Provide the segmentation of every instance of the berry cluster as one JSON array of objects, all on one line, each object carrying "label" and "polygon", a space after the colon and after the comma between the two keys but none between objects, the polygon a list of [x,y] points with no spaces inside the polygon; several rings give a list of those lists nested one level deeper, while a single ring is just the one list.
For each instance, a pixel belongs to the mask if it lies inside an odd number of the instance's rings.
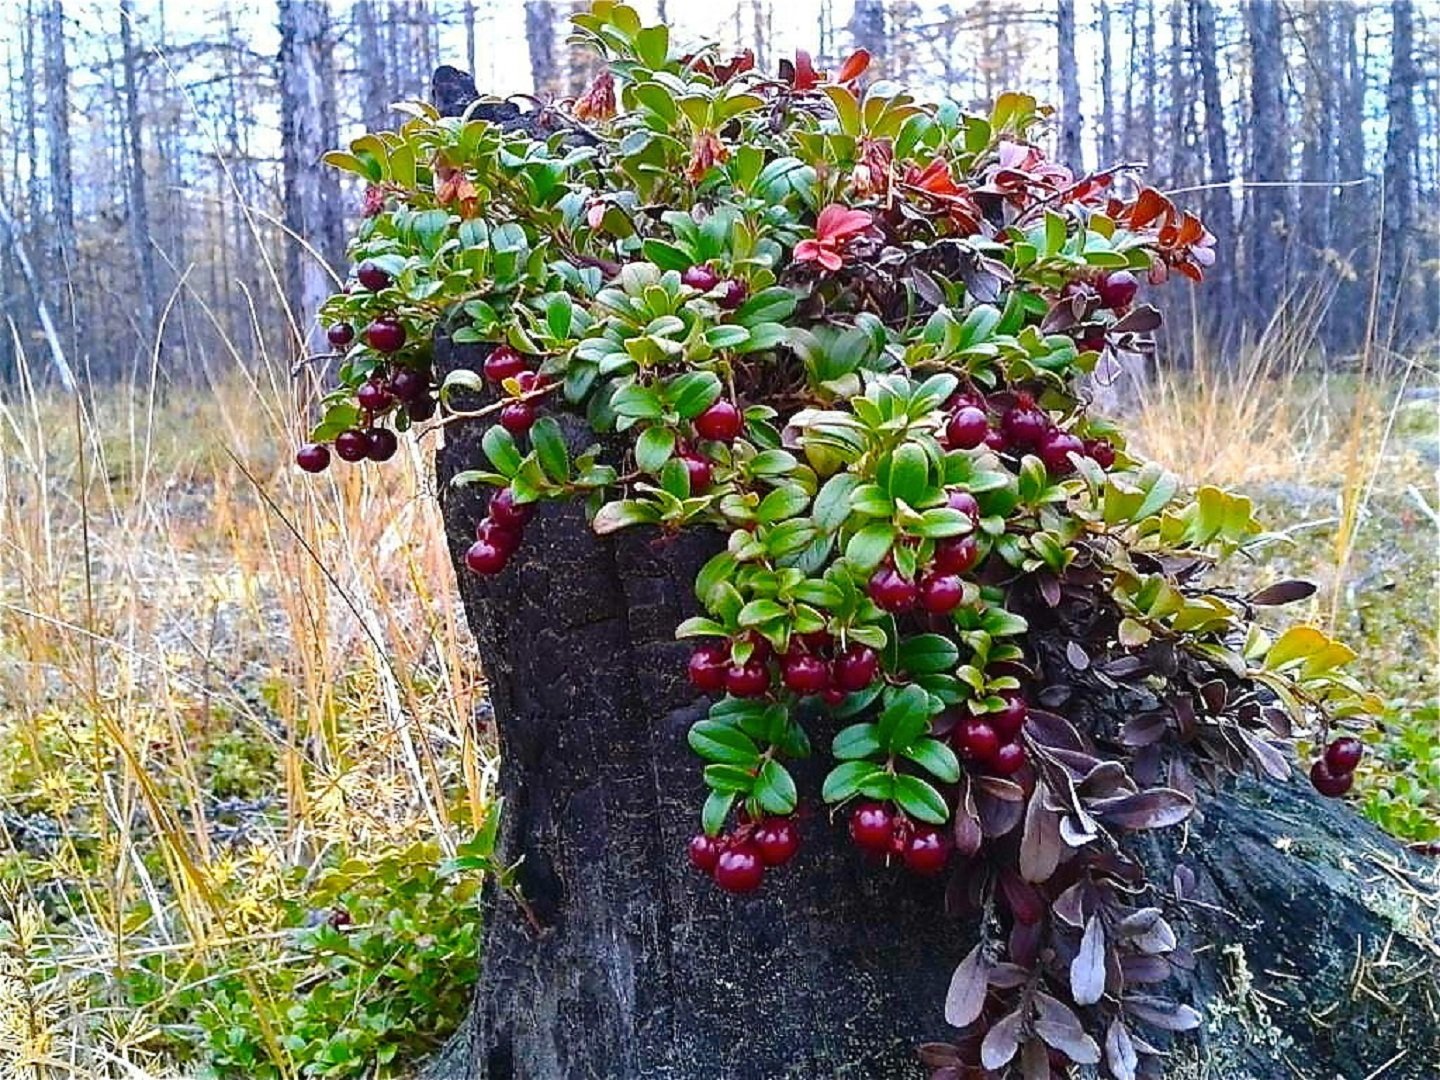
[{"label": "berry cluster", "polygon": [[[399,447],[395,428],[382,426],[383,419],[403,420],[405,424],[431,419],[437,409],[430,366],[396,356],[407,344],[407,332],[403,322],[385,315],[372,319],[363,332],[363,345],[385,358],[355,392],[355,402],[363,416],[364,424],[339,432],[334,439],[334,454],[346,462],[389,460]],[[330,466],[331,450],[324,442],[310,442],[297,449],[295,463],[305,472],[320,473]],[[377,293],[392,284],[390,274],[372,262],[364,261],[356,270],[357,286]],[[343,353],[353,345],[357,335],[351,322],[339,322],[327,328],[327,339],[332,347]]]},{"label": "berry cluster", "polygon": [[841,648],[835,639],[824,632],[794,636],[786,653],[777,656],[767,640],[753,633],[743,639],[750,647],[749,657],[742,661],[736,660],[733,646],[739,642],[719,642],[703,644],[692,653],[688,663],[688,677],[693,686],[705,693],[725,692],[739,698],[757,698],[769,694],[776,683],[799,696],[820,695],[827,704],[838,705],[847,694],[867,689],[879,675],[879,655],[873,648],[857,643]]},{"label": "berry cluster", "polygon": [[[973,531],[964,535],[944,538],[937,541],[931,564],[912,581],[897,570],[893,557],[877,568],[868,581],[867,594],[882,610],[899,615],[919,609],[933,615],[948,614],[960,605],[966,595],[961,575],[974,568],[980,557],[979,544]],[[979,505],[972,494],[961,489],[951,489],[947,497],[947,506],[966,515],[973,527],[978,526],[981,514]]]},{"label": "berry cluster", "polygon": [[917,825],[904,814],[881,802],[864,802],[855,807],[850,816],[849,831],[853,843],[864,853],[878,859],[898,858],[907,870],[923,876],[934,876],[944,869],[952,850],[950,838],[940,829],[927,825]]},{"label": "berry cluster", "polygon": [[951,732],[951,743],[961,760],[998,776],[1011,776],[1023,768],[1028,759],[1020,736],[1028,715],[1028,708],[1023,698],[1014,693],[999,694],[1005,703],[1002,709],[960,719]]},{"label": "berry cluster", "polygon": [[1350,736],[1342,736],[1330,742],[1323,755],[1314,762],[1310,771],[1311,782],[1317,791],[1328,797],[1339,797],[1348,792],[1353,784],[1355,771],[1364,756],[1364,746],[1358,739]]},{"label": "berry cluster", "polygon": [[465,559],[467,567],[475,573],[486,576],[500,573],[523,540],[523,529],[534,514],[534,503],[521,504],[516,502],[510,488],[498,490],[490,499],[487,516],[481,520],[476,529],[476,541],[466,550]]},{"label": "berry cluster", "polygon": [[743,818],[733,831],[714,837],[704,833],[696,834],[688,844],[688,856],[692,866],[710,876],[717,886],[728,892],[739,894],[754,892],[761,885],[766,869],[783,865],[791,860],[800,847],[799,831],[793,816],[750,819]]},{"label": "berry cluster", "polygon": [[1000,454],[1036,453],[1052,476],[1066,476],[1075,470],[1070,454],[1088,457],[1107,470],[1116,463],[1113,444],[1101,438],[1082,439],[1079,435],[1056,426],[1047,412],[1039,406],[1031,392],[1020,390],[1009,396],[1008,404],[998,398],[988,404],[976,395],[961,395],[952,402],[952,411],[943,432],[946,445],[952,449],[970,450],[985,445]]},{"label": "berry cluster", "polygon": [[553,385],[546,377],[533,370],[529,359],[507,344],[501,344],[491,351],[484,361],[483,370],[486,379],[511,392],[511,399],[501,408],[498,419],[501,426],[513,436],[519,437],[528,433],[538,417],[538,410],[533,396]]},{"label": "berry cluster", "polygon": [[682,283],[707,295],[723,310],[737,310],[748,296],[748,285],[743,279],[737,278],[722,279],[715,269],[707,264],[695,264],[686,269],[681,276]]}]

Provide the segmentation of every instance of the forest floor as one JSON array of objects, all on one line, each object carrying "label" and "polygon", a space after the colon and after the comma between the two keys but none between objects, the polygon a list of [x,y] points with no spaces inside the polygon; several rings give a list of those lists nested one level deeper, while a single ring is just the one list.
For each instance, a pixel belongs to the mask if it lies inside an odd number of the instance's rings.
[{"label": "forest floor", "polygon": [[[428,1052],[460,1019],[475,975],[478,911],[472,840],[485,824],[496,763],[486,743],[484,690],[454,591],[421,443],[384,467],[336,468],[317,480],[290,467],[291,395],[283,384],[227,379],[209,387],[109,392],[78,416],[73,400],[49,391],[0,397],[0,999],[0,1075],[119,1075],[376,1076]],[[1134,446],[1196,483],[1213,482],[1250,494],[1285,541],[1221,571],[1250,588],[1301,575],[1320,584],[1313,598],[1270,617],[1331,626],[1361,654],[1356,668],[1388,701],[1354,797],[1365,812],[1407,840],[1440,839],[1440,739],[1436,701],[1440,434],[1433,380],[1314,376],[1261,367],[1183,373],[1149,389],[1133,418]]]}]

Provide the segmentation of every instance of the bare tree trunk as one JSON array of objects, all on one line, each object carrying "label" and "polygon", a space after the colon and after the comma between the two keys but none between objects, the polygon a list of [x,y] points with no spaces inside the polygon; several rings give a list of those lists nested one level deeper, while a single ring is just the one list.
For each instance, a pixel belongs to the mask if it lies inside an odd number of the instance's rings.
[{"label": "bare tree trunk", "polygon": [[1170,149],[1168,184],[1172,187],[1182,186],[1189,178],[1186,167],[1191,95],[1188,90],[1184,60],[1185,52],[1185,0],[1170,0],[1170,29],[1171,37],[1169,61],[1170,71],[1170,109],[1168,138]]},{"label": "bare tree trunk", "polygon": [[51,227],[54,232],[54,249],[58,264],[68,275],[73,265],[75,245],[74,199],[70,147],[69,116],[69,69],[66,56],[64,16],[62,0],[48,0],[42,11],[41,20],[44,45],[44,81],[46,93],[45,125],[49,164],[52,214]]},{"label": "bare tree trunk", "polygon": [[1157,76],[1155,58],[1155,0],[1144,0],[1145,20],[1145,30],[1143,56],[1143,87],[1142,132],[1144,142],[1146,163],[1152,167],[1156,164],[1156,133],[1157,117],[1156,88]]},{"label": "bare tree trunk", "polygon": [[1101,57],[1100,89],[1101,95],[1101,124],[1100,133],[1101,141],[1099,166],[1103,168],[1115,163],[1117,159],[1117,134],[1113,95],[1113,48],[1111,38],[1111,15],[1108,0],[1098,0],[1098,32],[1100,37]]},{"label": "bare tree trunk", "polygon": [[[1205,147],[1208,166],[1206,180],[1211,184],[1226,184],[1232,174],[1218,62],[1214,6],[1211,0],[1191,0],[1194,8],[1195,55],[1200,76],[1204,118]],[[1235,262],[1234,200],[1229,187],[1224,185],[1205,192],[1206,221],[1217,240],[1219,272],[1212,287],[1217,293],[1216,302],[1206,308],[1210,313],[1208,324],[1222,349],[1235,329],[1237,268]]]},{"label": "bare tree trunk", "polygon": [[1288,142],[1283,82],[1285,68],[1280,5],[1269,0],[1246,0],[1245,8],[1252,70],[1250,128],[1252,132],[1250,164],[1246,179],[1252,183],[1247,200],[1245,288],[1250,301],[1249,315],[1252,328],[1262,327],[1275,312],[1285,285],[1284,229],[1287,201],[1282,183],[1288,178]]},{"label": "bare tree trunk", "polygon": [[885,7],[883,0],[856,0],[849,27],[854,46],[868,51],[874,59],[875,69],[879,77],[890,78],[889,55],[889,40]]},{"label": "bare tree trunk", "polygon": [[1060,155],[1064,163],[1078,173],[1084,171],[1081,135],[1082,124],[1080,94],[1075,52],[1075,19],[1074,0],[1057,0],[1056,18],[1059,77],[1061,104],[1060,135]]},{"label": "bare tree trunk", "polygon": [[338,140],[331,38],[327,6],[298,0],[279,0],[280,53],[279,68],[282,114],[282,144],[284,179],[284,217],[287,228],[297,237],[304,237],[324,260],[323,264],[304,251],[293,237],[286,245],[286,266],[291,312],[307,345],[315,335],[317,309],[330,292],[332,284],[326,265],[337,266],[343,257],[343,222],[339,184],[335,171],[324,167],[319,159]]},{"label": "bare tree trunk", "polygon": [[545,0],[526,0],[524,9],[526,42],[529,50],[530,64],[535,94],[540,95],[554,95],[560,92],[555,19],[555,6]]},{"label": "bare tree trunk", "polygon": [[128,197],[132,242],[139,269],[142,341],[142,346],[159,348],[159,288],[150,222],[139,97],[136,47],[133,35],[133,0],[120,0],[120,39],[124,89],[125,136],[128,152]]},{"label": "bare tree trunk", "polygon": [[366,129],[372,131],[383,130],[386,125],[391,96],[386,76],[386,57],[376,17],[376,0],[357,0],[352,15],[356,37],[355,49],[358,62],[362,119]]},{"label": "bare tree trunk", "polygon": [[1417,76],[1413,37],[1413,10],[1411,0],[1396,0],[1390,5],[1393,24],[1391,50],[1392,63],[1387,95],[1387,132],[1384,169],[1384,212],[1382,222],[1380,287],[1384,314],[1393,317],[1381,321],[1394,327],[1396,343],[1407,343],[1417,326],[1415,305],[1419,299],[1413,286],[1413,265],[1409,262],[1415,251],[1414,166],[1418,145],[1414,98]]}]

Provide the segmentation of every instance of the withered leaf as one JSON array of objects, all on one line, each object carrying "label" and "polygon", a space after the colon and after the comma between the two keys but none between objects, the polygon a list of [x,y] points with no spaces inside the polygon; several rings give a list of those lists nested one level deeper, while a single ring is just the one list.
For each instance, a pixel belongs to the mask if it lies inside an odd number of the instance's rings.
[{"label": "withered leaf", "polygon": [[1069,664],[1075,671],[1085,671],[1090,665],[1090,656],[1076,641],[1068,641],[1066,647],[1066,657]]},{"label": "withered leaf", "polygon": [[1043,805],[1046,786],[1042,783],[1037,785],[1026,808],[1024,830],[1022,836],[1019,857],[1020,874],[1027,882],[1036,883],[1046,881],[1055,871],[1065,850],[1065,846],[1060,833],[1060,816]]},{"label": "withered leaf", "polygon": [[1147,333],[1154,330],[1160,326],[1162,321],[1160,313],[1155,307],[1148,305],[1142,305],[1133,309],[1111,327],[1112,333],[1120,334],[1131,333]]},{"label": "withered leaf", "polygon": [[1128,1030],[1122,1020],[1117,1016],[1108,1027],[1105,1041],[1106,1059],[1110,1069],[1116,1080],[1135,1080],[1138,1063],[1138,1055]]},{"label": "withered leaf", "polygon": [[1038,1039],[1031,1039],[1024,1044],[1021,1054],[1021,1071],[1023,1080],[1050,1080],[1051,1074],[1048,1052],[1044,1043]]},{"label": "withered leaf", "polygon": [[1247,599],[1249,603],[1258,606],[1279,606],[1308,598],[1316,592],[1317,587],[1314,583],[1302,580],[1286,580],[1275,583],[1252,594]]},{"label": "withered leaf", "polygon": [[1091,916],[1086,925],[1079,949],[1070,967],[1070,981],[1073,998],[1078,1005],[1091,1005],[1097,1003],[1104,995],[1106,976],[1106,936],[1099,914]]},{"label": "withered leaf", "polygon": [[1274,745],[1251,731],[1241,727],[1238,731],[1246,746],[1251,758],[1262,771],[1274,779],[1283,781],[1289,778],[1291,768],[1286,758]]},{"label": "withered leaf", "polygon": [[1012,989],[1026,984],[1032,976],[1030,970],[1013,963],[1004,962],[995,964],[991,969],[989,976],[989,984],[998,989]]},{"label": "withered leaf", "polygon": [[1034,997],[1037,1014],[1033,1030],[1049,1045],[1067,1056],[1076,1064],[1097,1064],[1100,1060],[1099,1045],[1085,1033],[1076,1014],[1067,1006],[1048,994],[1037,992]]},{"label": "withered leaf", "polygon": [[972,1024],[982,1014],[987,994],[990,966],[984,955],[982,944],[977,944],[955,969],[946,995],[944,1011],[946,1022],[957,1028],[965,1028]]},{"label": "withered leaf", "polygon": [[1092,802],[1090,808],[1105,823],[1133,830],[1140,830],[1169,827],[1180,823],[1189,818],[1194,808],[1193,801],[1181,792],[1168,788],[1153,788],[1139,793]]},{"label": "withered leaf", "polygon": [[917,1049],[922,1065],[928,1068],[935,1069],[950,1066],[957,1066],[961,1064],[958,1048],[948,1043],[931,1042],[923,1044]]},{"label": "withered leaf", "polygon": [[1040,709],[1030,708],[1026,725],[1026,731],[1031,737],[1046,747],[1084,752],[1085,744],[1079,733],[1069,721],[1059,715]]},{"label": "withered leaf", "polygon": [[1152,1026],[1170,1031],[1188,1031],[1198,1027],[1201,1021],[1200,1013],[1189,1006],[1158,998],[1132,996],[1125,999],[1125,1007],[1131,1015]]},{"label": "withered leaf", "polygon": [[997,1021],[987,1032],[981,1046],[981,1060],[984,1067],[991,1070],[1000,1070],[1013,1059],[1018,1049],[1019,1037],[1023,1014],[1017,1009]]}]

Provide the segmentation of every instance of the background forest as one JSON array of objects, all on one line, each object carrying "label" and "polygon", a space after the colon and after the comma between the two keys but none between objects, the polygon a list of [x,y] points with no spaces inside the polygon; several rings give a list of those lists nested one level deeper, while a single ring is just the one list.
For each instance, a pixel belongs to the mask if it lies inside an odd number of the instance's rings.
[{"label": "background forest", "polygon": [[[459,610],[429,469],[434,430],[404,440],[396,460],[302,477],[290,462],[311,420],[318,364],[300,365],[316,299],[348,272],[342,245],[363,193],[317,165],[321,152],[395,119],[390,102],[425,94],[436,63],[469,67],[492,94],[576,95],[592,75],[566,41],[569,1],[9,0],[0,27],[4,96],[0,103],[0,1077],[397,1077],[434,1049],[462,1018],[476,974],[479,871],[486,870],[495,767],[484,684]],[[1168,317],[1156,364],[1126,403],[1133,446],[1191,481],[1241,490],[1289,541],[1238,572],[1247,590],[1301,575],[1321,589],[1288,611],[1353,643],[1386,702],[1352,798],[1367,816],[1426,851],[1440,843],[1437,334],[1440,317],[1440,5],[1431,0],[637,0],[643,17],[670,20],[676,37],[753,49],[763,70],[804,47],[831,69],[856,46],[872,51],[875,72],[981,111],[1004,88],[1054,101],[1060,156],[1084,167],[1148,161],[1150,182],[1200,206],[1221,250],[1206,283],[1154,290]]]}]

